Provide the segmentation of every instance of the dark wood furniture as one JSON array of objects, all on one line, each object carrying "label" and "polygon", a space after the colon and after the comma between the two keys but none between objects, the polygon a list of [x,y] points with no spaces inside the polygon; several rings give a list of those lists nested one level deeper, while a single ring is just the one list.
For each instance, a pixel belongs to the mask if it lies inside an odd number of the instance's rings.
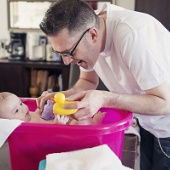
[{"label": "dark wood furniture", "polygon": [[168,0],[162,0],[164,1],[160,0],[136,0],[135,6],[135,10],[141,12],[147,13],[153,16],[159,20],[170,32],[170,1]]},{"label": "dark wood furniture", "polygon": [[135,169],[135,162],[138,155],[138,151],[139,141],[138,136],[137,136],[134,134],[125,134],[124,141],[123,151],[122,156],[122,164],[133,169]]},{"label": "dark wood furniture", "polygon": [[69,80],[70,66],[67,66],[62,63],[56,62],[41,62],[21,61],[14,61],[4,60],[0,60],[0,92],[6,91],[14,93],[18,96],[21,97],[30,97],[29,90],[31,83],[31,69],[37,69],[48,70],[54,74],[59,75],[57,74],[62,74],[63,90],[65,90],[67,89],[69,84]]}]

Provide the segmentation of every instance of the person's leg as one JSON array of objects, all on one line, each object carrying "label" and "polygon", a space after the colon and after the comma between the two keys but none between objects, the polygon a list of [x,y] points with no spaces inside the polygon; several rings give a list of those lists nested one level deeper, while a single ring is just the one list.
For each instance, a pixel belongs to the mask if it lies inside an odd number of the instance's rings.
[{"label": "person's leg", "polygon": [[150,133],[144,129],[139,125],[140,129],[141,140],[140,147],[140,170],[152,170],[153,156],[153,152],[154,140],[154,136]]},{"label": "person's leg", "polygon": [[153,163],[153,168],[151,169],[156,170],[170,170],[170,137],[168,138],[161,138],[159,139],[155,137],[154,140],[156,142],[154,142]]}]

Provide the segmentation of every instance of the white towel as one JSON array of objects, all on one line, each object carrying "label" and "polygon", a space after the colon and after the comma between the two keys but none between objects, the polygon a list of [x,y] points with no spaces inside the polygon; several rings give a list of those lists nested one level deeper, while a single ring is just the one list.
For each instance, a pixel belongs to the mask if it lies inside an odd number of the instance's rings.
[{"label": "white towel", "polygon": [[141,139],[139,127],[137,123],[136,119],[133,119],[133,123],[132,124],[125,132],[125,134],[133,134],[137,136],[138,138],[139,143]]},{"label": "white towel", "polygon": [[69,152],[57,153],[50,154],[46,156],[46,170],[133,170],[122,165],[121,161],[119,159],[110,148],[106,145],[102,145],[96,147]]},{"label": "white towel", "polygon": [[2,147],[2,146],[5,142],[6,140],[13,131],[20,125],[23,121],[16,119],[8,120],[10,119],[0,119],[0,147]]}]

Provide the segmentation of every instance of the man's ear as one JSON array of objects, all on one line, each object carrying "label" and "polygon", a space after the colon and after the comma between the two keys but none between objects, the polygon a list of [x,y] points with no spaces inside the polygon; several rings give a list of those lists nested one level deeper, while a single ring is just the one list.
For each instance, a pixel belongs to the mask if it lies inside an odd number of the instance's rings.
[{"label": "man's ear", "polygon": [[90,36],[90,40],[94,43],[96,43],[98,39],[98,30],[94,27],[92,27],[89,31]]}]

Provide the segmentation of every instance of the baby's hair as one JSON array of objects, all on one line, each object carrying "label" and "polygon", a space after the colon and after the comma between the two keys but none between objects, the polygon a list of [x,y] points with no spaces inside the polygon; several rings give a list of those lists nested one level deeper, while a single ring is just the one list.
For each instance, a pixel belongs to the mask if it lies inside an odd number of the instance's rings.
[{"label": "baby's hair", "polygon": [[1,114],[3,114],[3,108],[2,110],[3,106],[3,102],[6,98],[12,94],[13,93],[5,92],[0,92],[0,117],[0,119],[2,115]]},{"label": "baby's hair", "polygon": [[5,99],[10,95],[12,94],[8,92],[0,92],[0,102],[1,102]]}]

